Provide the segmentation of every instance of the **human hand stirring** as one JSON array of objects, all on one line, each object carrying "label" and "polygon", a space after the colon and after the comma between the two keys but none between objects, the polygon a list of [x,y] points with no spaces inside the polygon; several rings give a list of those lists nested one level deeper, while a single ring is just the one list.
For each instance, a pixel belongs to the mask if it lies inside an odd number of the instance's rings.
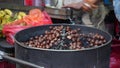
[{"label": "human hand stirring", "polygon": [[84,0],[82,1],[77,3],[73,3],[66,5],[62,6],[65,8],[71,8],[77,10],[81,9],[85,11],[89,11],[98,7],[97,5],[99,1],[97,0]]}]

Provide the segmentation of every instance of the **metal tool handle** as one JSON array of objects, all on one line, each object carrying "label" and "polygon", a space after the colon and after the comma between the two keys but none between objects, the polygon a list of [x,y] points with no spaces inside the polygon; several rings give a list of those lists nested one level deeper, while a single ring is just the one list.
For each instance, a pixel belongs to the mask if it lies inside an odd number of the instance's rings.
[{"label": "metal tool handle", "polygon": [[26,61],[15,58],[9,56],[4,54],[1,50],[0,52],[0,56],[4,59],[12,61],[16,63],[28,66],[35,68],[46,68],[41,66],[40,66]]},{"label": "metal tool handle", "polygon": [[68,11],[70,11],[70,16],[68,16],[68,18],[70,22],[70,23],[74,25],[75,23],[73,20],[73,10],[71,8],[67,8]]}]

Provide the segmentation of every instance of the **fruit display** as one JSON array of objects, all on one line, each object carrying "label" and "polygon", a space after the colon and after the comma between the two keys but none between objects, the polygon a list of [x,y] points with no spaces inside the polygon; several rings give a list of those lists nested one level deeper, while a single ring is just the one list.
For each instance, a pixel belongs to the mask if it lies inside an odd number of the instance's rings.
[{"label": "fruit display", "polygon": [[4,25],[7,25],[12,23],[13,21],[21,19],[25,16],[26,16],[26,13],[21,11],[19,12],[14,13],[12,10],[8,9],[1,9],[0,12],[0,37],[3,37],[2,30]]},{"label": "fruit display", "polygon": [[3,26],[3,25],[13,23],[11,22],[22,18],[27,15],[26,14],[25,12],[21,12],[21,11],[16,13],[12,13],[14,12],[9,9],[2,9],[4,10],[0,10],[0,25]]},{"label": "fruit display", "polygon": [[[14,35],[21,30],[25,29],[29,27],[40,26],[41,25],[45,25],[52,24],[52,21],[50,17],[47,13],[46,11],[42,11],[39,9],[35,8],[33,9],[32,9],[27,12],[27,15],[26,13],[21,11],[17,12],[12,12],[12,11],[8,9],[0,10],[2,11],[1,14],[1,18],[0,22],[1,20],[0,25],[1,33],[0,33],[2,37],[4,34],[4,38],[5,37],[7,42],[13,45],[14,45]],[[4,19],[5,18],[7,19]]]}]

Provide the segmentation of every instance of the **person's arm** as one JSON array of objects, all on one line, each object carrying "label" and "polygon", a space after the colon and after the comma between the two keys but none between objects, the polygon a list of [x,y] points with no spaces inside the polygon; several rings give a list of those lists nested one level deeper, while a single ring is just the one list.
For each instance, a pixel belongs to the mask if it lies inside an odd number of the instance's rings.
[{"label": "person's arm", "polygon": [[101,1],[99,0],[85,0],[82,2],[74,3],[63,6],[66,8],[72,8],[77,10],[82,9],[85,11],[91,11],[89,10],[97,8],[97,4]]}]

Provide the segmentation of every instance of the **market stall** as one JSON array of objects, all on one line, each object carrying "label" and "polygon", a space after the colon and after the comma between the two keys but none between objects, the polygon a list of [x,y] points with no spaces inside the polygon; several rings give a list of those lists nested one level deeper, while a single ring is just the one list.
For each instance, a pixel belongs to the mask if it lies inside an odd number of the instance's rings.
[{"label": "market stall", "polygon": [[[32,3],[28,4],[29,6],[23,6],[24,1],[19,2],[19,5],[14,4],[14,1],[10,1],[13,3],[9,4],[6,0],[3,2],[7,2],[7,3],[0,3],[0,10],[5,11],[7,11],[5,9],[12,11],[13,14],[15,18],[10,21],[6,21],[5,19],[5,24],[2,24],[2,18],[1,21],[1,25],[5,25],[3,26],[5,27],[2,26],[2,34],[0,40],[0,55],[2,55],[0,58],[1,59],[0,64],[0,68],[26,68],[30,66],[34,68],[38,66],[38,67],[43,68],[80,68],[78,67],[87,68],[118,68],[120,67],[119,62],[120,64],[119,51],[119,47],[120,43],[118,39],[114,38],[112,38],[110,34],[95,28],[84,26],[79,25],[75,25],[74,20],[73,18],[75,13],[70,9],[60,9],[48,7],[46,9],[43,5],[45,4],[43,4],[39,6],[32,6]],[[43,40],[47,40],[46,43],[42,43],[43,41],[40,43],[32,43],[38,41],[40,37],[40,41]],[[27,16],[25,17],[21,17],[19,16],[19,12],[24,12],[23,15]],[[30,41],[28,41],[31,37],[35,38]],[[36,46],[35,44],[42,44]],[[92,61],[89,64],[88,61]],[[118,24],[118,21],[115,23]],[[5,53],[6,55],[2,54]],[[35,12],[32,11],[35,10]],[[6,23],[8,22],[9,24]],[[25,25],[27,26],[22,26]],[[118,29],[117,27],[116,30]],[[50,39],[53,38],[52,40]],[[57,42],[59,43],[54,43]],[[80,42],[82,43],[77,43]],[[33,44],[35,45],[30,45]]]}]

